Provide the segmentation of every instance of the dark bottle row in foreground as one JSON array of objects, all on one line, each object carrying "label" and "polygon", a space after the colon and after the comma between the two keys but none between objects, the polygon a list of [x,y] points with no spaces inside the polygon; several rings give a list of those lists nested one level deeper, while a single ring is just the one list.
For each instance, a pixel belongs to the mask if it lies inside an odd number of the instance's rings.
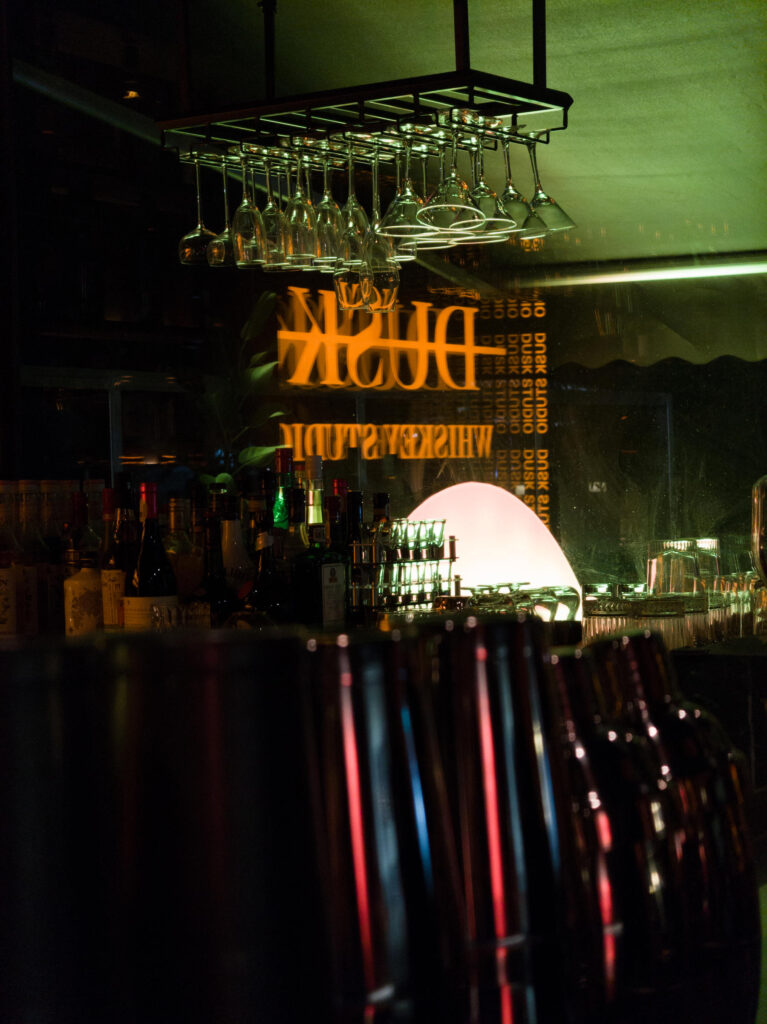
[{"label": "dark bottle row in foreground", "polygon": [[160,634],[2,652],[0,811],[2,815],[0,957],[12,984],[0,987],[1,1019],[100,1020],[137,1024],[174,1020],[416,1024],[648,1024],[754,1024],[760,952],[757,892],[737,760],[715,720],[679,696],[658,640],[645,632],[599,643],[588,649],[550,649],[541,623],[502,615],[486,620],[447,617],[384,634],[361,631],[322,638],[309,632]]}]

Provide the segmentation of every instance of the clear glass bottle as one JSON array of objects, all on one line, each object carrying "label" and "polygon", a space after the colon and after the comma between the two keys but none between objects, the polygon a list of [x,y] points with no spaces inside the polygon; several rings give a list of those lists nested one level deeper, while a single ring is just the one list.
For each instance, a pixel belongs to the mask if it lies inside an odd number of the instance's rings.
[{"label": "clear glass bottle", "polygon": [[193,544],[188,528],[189,516],[189,500],[175,497],[168,500],[168,530],[164,537],[164,547],[177,581],[179,602],[183,602],[190,599],[202,584],[204,565],[203,552]]}]

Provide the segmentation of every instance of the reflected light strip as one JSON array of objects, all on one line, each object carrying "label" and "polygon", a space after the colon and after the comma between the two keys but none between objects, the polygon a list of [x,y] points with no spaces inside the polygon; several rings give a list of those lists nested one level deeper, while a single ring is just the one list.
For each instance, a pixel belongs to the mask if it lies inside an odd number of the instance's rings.
[{"label": "reflected light strip", "polygon": [[712,278],[746,276],[767,273],[767,262],[739,263],[704,266],[678,267],[638,270],[599,274],[587,274],[556,278],[542,278],[531,282],[534,287],[565,287],[585,285],[684,280],[690,280],[700,278]]},{"label": "reflected light strip", "polygon": [[[498,940],[505,938],[507,916],[501,845],[500,812],[496,780],[496,766],[486,668],[487,651],[483,644],[478,644],[476,650],[476,674],[480,740],[482,755],[483,785],[485,800],[487,833],[495,933]],[[501,1024],[513,1024],[513,1009],[510,986],[507,981],[505,967],[506,952],[500,945],[496,950],[501,1006]]]},{"label": "reflected light strip", "polygon": [[419,848],[425,880],[429,894],[433,895],[434,885],[429,838],[424,797],[414,740],[410,709],[403,705],[401,712],[410,778]]},{"label": "reflected light strip", "polygon": [[355,731],[352,694],[352,674],[347,653],[341,649],[339,656],[341,671],[341,690],[340,694],[342,731],[345,762],[351,838],[364,973],[367,992],[371,993],[375,987],[375,975],[371,923],[370,899],[368,887],[358,750]]}]

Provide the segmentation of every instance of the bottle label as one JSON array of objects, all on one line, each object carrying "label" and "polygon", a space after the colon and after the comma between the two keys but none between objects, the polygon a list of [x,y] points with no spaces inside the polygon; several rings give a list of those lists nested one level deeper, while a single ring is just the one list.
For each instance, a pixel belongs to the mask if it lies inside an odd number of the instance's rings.
[{"label": "bottle label", "polygon": [[0,571],[0,635],[14,635],[17,631],[16,600],[16,575],[13,567],[2,567]]},{"label": "bottle label", "polygon": [[343,563],[328,563],[321,566],[322,593],[322,623],[324,628],[339,628],[344,625],[345,617],[345,572]]},{"label": "bottle label", "polygon": [[65,634],[69,636],[80,635],[102,628],[103,623],[100,573],[95,568],[83,568],[64,581]]},{"label": "bottle label", "polygon": [[124,626],[122,601],[125,594],[125,572],[121,570],[102,570],[100,575],[103,611],[103,623],[105,629],[118,629]]},{"label": "bottle label", "polygon": [[126,631],[164,631],[178,626],[178,600],[175,595],[158,597],[123,597],[123,609],[124,627]]}]

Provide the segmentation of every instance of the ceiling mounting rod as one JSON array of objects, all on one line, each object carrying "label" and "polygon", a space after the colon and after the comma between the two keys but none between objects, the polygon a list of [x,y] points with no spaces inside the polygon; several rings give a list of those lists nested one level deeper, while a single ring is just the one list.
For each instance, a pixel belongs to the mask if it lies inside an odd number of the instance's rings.
[{"label": "ceiling mounting rod", "polygon": [[275,95],[275,21],[277,0],[258,0],[258,6],[262,8],[264,24],[264,63],[265,97],[269,100],[274,99]]},{"label": "ceiling mounting rod", "polygon": [[533,83],[535,87],[546,88],[547,69],[546,64],[546,0],[532,0],[532,18],[533,24],[532,28],[533,46]]},{"label": "ceiling mounting rod", "polygon": [[470,71],[470,48],[468,0],[453,0],[454,16],[454,31],[456,66],[456,71]]}]

